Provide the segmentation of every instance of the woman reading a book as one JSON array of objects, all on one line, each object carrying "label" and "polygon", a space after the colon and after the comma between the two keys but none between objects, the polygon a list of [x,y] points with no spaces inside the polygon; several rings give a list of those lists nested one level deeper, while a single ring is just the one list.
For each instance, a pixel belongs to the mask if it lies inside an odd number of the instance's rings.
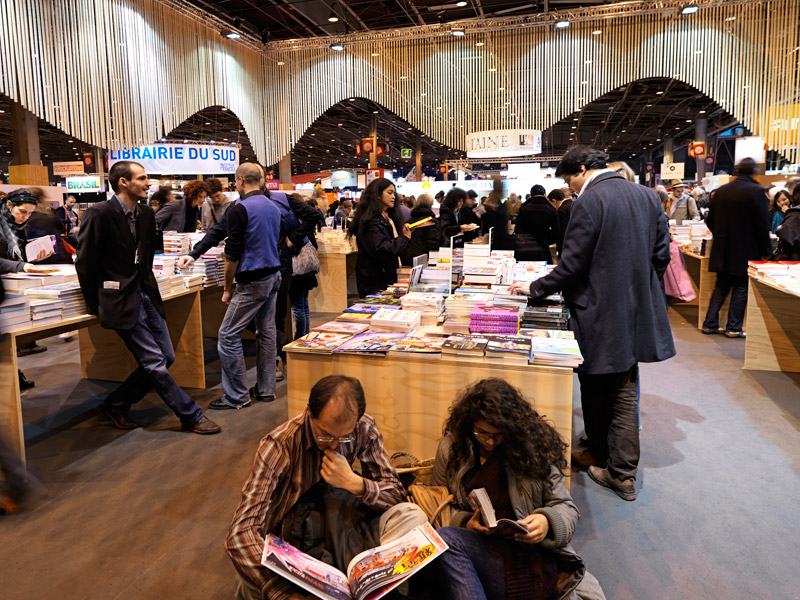
[{"label": "woman reading a book", "polygon": [[409,246],[411,234],[409,227],[405,224],[395,201],[395,186],[389,179],[379,178],[372,181],[365,189],[359,201],[348,231],[348,237],[356,236],[358,251],[356,266],[356,278],[358,293],[361,298],[385,289],[396,281],[396,271],[399,264],[399,258]]},{"label": "woman reading a book", "polygon": [[[554,599],[603,599],[604,595],[597,580],[587,572],[583,562],[568,545],[577,524],[579,513],[564,484],[566,445],[555,429],[536,413],[521,392],[502,379],[484,379],[467,388],[452,406],[436,456],[431,484],[446,486],[454,497],[451,525],[438,531],[450,548],[437,563],[446,598],[547,600]],[[521,525],[519,532],[510,533],[510,527],[488,529],[480,511],[471,509],[470,492],[484,489],[498,519],[508,519]]]}]

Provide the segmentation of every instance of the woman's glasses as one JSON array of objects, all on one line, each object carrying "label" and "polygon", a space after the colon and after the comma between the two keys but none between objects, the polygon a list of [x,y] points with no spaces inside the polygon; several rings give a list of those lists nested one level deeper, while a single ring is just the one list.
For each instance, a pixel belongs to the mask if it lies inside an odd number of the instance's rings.
[{"label": "woman's glasses", "polygon": [[474,430],[473,434],[478,441],[485,442],[491,439],[496,443],[501,443],[503,440],[503,434],[499,432],[494,433],[490,433],[482,430]]}]

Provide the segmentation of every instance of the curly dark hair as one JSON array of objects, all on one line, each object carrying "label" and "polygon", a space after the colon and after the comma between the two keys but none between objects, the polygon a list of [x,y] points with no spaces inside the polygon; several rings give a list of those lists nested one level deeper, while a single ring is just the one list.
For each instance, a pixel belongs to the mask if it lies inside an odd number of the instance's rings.
[{"label": "curly dark hair", "polygon": [[566,474],[567,465],[565,454],[567,446],[553,426],[544,420],[533,408],[520,391],[503,379],[489,378],[478,381],[462,391],[454,404],[450,407],[449,416],[444,426],[444,435],[450,435],[453,441],[447,471],[454,474],[465,462],[470,462],[477,444],[473,434],[475,420],[484,420],[502,432],[505,442],[496,450],[504,453],[503,459],[513,471],[527,477],[547,482],[551,465],[556,467],[562,474]]},{"label": "curly dark hair", "polygon": [[187,203],[192,201],[196,198],[200,197],[205,198],[209,193],[209,188],[202,180],[192,180],[183,186],[183,192]]}]

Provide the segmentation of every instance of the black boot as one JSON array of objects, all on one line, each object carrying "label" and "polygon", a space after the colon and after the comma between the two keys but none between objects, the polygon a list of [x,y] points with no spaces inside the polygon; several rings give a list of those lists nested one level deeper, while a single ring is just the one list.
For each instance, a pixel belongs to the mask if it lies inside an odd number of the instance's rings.
[{"label": "black boot", "polygon": [[31,381],[27,379],[22,371],[18,369],[19,382],[19,386],[21,391],[27,390],[35,386],[35,382]]}]

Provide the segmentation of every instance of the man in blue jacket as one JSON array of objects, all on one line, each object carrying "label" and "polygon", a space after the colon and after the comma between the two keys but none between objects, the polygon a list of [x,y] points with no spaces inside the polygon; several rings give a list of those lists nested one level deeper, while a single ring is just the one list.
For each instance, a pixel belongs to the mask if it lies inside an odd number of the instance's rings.
[{"label": "man in blue jacket", "polygon": [[[240,198],[227,213],[228,232],[225,253],[224,289],[222,300],[228,307],[218,334],[218,351],[222,367],[223,396],[209,405],[213,409],[240,409],[250,405],[252,400],[271,401],[275,398],[276,338],[275,315],[276,298],[281,281],[278,247],[281,221],[280,209],[262,193],[264,176],[261,167],[254,163],[245,163],[238,168],[235,175],[236,185]],[[241,338],[242,331],[255,318],[257,342],[257,384],[248,391],[246,367]],[[237,282],[234,294],[234,276]]]}]

